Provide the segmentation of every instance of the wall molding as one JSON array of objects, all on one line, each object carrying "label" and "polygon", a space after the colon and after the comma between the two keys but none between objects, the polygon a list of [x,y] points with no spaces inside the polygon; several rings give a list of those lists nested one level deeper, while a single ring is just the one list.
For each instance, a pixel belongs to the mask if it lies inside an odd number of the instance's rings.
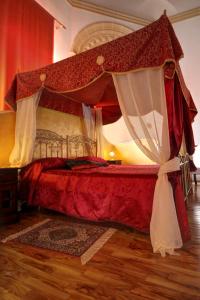
[{"label": "wall molding", "polygon": [[74,7],[86,10],[92,12],[107,16],[126,21],[140,25],[145,26],[152,22],[154,21],[152,20],[148,20],[141,18],[137,17],[114,10],[109,9],[102,6],[98,6],[81,0],[65,0]]},{"label": "wall molding", "polygon": [[109,22],[96,22],[98,23],[93,23],[83,28],[76,36],[73,42],[72,51],[77,54],[95,47],[113,40],[130,33],[134,31],[133,30],[123,25],[117,23]]},{"label": "wall molding", "polygon": [[[140,25],[145,26],[149,24],[155,20],[151,20],[138,17],[120,12],[120,11],[109,9],[102,6],[97,5],[90,3],[87,2],[83,0],[65,0],[73,7],[74,7],[86,10],[92,12],[107,16],[118,19],[126,21]],[[198,7],[193,9],[182,12],[172,16],[169,16],[170,21],[173,23],[181,21],[198,16],[200,15],[200,7]]]},{"label": "wall molding", "polygon": [[171,23],[175,23],[181,21],[195,17],[200,15],[200,7],[199,7],[189,10],[183,12],[169,17],[169,18],[171,22]]}]

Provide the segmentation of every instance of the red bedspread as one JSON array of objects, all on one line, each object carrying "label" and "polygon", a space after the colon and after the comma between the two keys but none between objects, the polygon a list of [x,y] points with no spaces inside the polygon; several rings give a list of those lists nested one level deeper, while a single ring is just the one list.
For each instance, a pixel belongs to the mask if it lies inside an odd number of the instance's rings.
[{"label": "red bedspread", "polygon": [[[43,161],[39,161],[31,165],[22,172],[21,191],[23,198],[28,198],[29,204],[36,205],[64,213],[76,217],[97,221],[111,221],[116,222],[130,226],[144,232],[148,232],[150,223],[154,190],[157,178],[158,166],[126,166],[110,165],[106,167],[100,167],[78,170],[65,170],[65,160],[61,159],[57,159],[50,162]],[[182,234],[184,240],[188,238],[189,232],[184,202],[180,195],[181,191],[178,185],[180,174],[176,173],[171,178],[172,182],[175,187],[175,194],[179,195],[176,201],[178,216]]]}]

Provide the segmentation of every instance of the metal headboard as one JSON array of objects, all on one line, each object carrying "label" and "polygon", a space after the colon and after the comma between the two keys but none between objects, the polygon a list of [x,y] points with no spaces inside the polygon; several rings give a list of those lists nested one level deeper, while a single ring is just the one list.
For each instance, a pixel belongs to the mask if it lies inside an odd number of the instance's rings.
[{"label": "metal headboard", "polygon": [[43,129],[37,129],[36,133],[36,137],[33,156],[33,160],[34,159],[53,157],[74,158],[89,155],[96,156],[96,142],[89,138],[82,135],[76,135],[68,136],[64,137],[52,131]]},{"label": "metal headboard", "polygon": [[184,155],[179,155],[180,160],[181,178],[185,200],[187,200],[189,196],[192,191],[192,180],[190,170],[190,161],[189,156],[187,153]]}]

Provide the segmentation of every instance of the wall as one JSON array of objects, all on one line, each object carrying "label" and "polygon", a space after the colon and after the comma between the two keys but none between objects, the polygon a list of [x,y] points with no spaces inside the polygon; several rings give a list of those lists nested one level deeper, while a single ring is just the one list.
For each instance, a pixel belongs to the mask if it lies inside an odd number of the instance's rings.
[{"label": "wall", "polygon": [[[181,44],[184,52],[184,57],[181,61],[181,65],[184,77],[187,85],[190,90],[198,110],[200,112],[200,98],[199,79],[198,68],[200,64],[200,36],[199,32],[200,24],[200,17],[196,17],[189,19],[173,24],[174,29]],[[72,10],[71,37],[70,43],[73,44],[73,39],[79,31],[88,25],[94,22],[104,21],[108,21],[117,22],[135,30],[141,28],[141,26],[127,22],[119,21],[115,19],[81,10],[77,9]],[[115,146],[126,160],[130,162],[138,163],[139,159],[143,163],[149,162],[149,160],[138,152],[136,156],[130,154],[136,151],[137,147],[134,143],[128,143],[124,144],[120,143],[119,145],[115,144]],[[195,141],[196,146],[197,145],[194,157],[195,164],[200,168],[200,136],[199,132],[200,124],[200,114],[198,114],[193,125]]]},{"label": "wall", "polygon": [[[181,44],[184,52],[184,57],[181,61],[181,65],[183,73],[187,86],[191,93],[198,110],[200,113],[200,94],[199,77],[200,55],[200,36],[199,32],[200,24],[200,16],[198,16],[193,18],[186,20],[173,24],[174,29]],[[197,166],[200,167],[200,133],[199,135],[200,127],[200,114],[198,114],[195,119],[193,126],[195,140],[195,144],[197,145],[194,157],[194,161]]]},{"label": "wall", "polygon": [[0,167],[7,166],[9,165],[9,156],[14,145],[14,139],[15,119],[15,113],[13,112],[0,112],[0,125],[1,123],[0,130]]},{"label": "wall", "polygon": [[82,134],[82,122],[80,117],[73,115],[41,107],[38,107],[37,112],[37,121],[36,119],[37,128],[50,130],[64,137],[67,135],[77,135]]},{"label": "wall", "polygon": [[70,47],[71,29],[70,31],[71,25],[71,7],[66,0],[36,0],[44,9],[48,11],[51,15],[65,26],[65,29],[60,26],[59,27],[57,23],[55,23],[54,46],[54,62],[64,59],[69,56],[68,54]]},{"label": "wall", "polygon": [[116,122],[111,124],[104,125],[103,129],[103,133],[108,142],[109,140],[113,145],[113,150],[116,154],[116,159],[120,159],[126,164],[152,164],[153,162],[145,156],[132,139],[131,135],[130,134],[122,117]]},{"label": "wall", "polygon": [[[133,30],[136,30],[142,27],[139,25],[120,20],[106,16],[105,16],[87,11],[78,9],[77,8],[73,8],[71,11],[71,23],[70,25],[71,29],[71,33],[70,44],[72,47],[73,41],[74,39],[79,32],[79,31],[90,24],[98,22],[111,22],[120,24],[125,26]],[[81,18],[80,16],[81,14]]]},{"label": "wall", "polygon": [[[78,32],[86,26],[93,23],[102,21],[119,23],[135,30],[136,30],[142,27],[135,24],[120,20],[97,14],[83,10],[71,7],[66,0],[35,0],[50,12],[52,15],[66,26],[66,30],[62,28],[55,30],[55,42],[54,61],[66,58],[71,55],[71,48],[75,37]],[[199,76],[197,70],[200,63],[199,55],[200,51],[200,36],[199,32],[200,24],[200,17],[195,17],[190,19],[173,24],[173,26],[182,46],[185,56],[183,60],[182,58],[181,64],[186,83],[191,92],[198,110],[200,111],[200,92],[198,80]],[[195,153],[194,158],[196,165],[200,167],[200,134],[198,134],[200,126],[200,117],[198,114],[193,125],[194,130],[195,142],[198,146]],[[130,153],[132,153],[131,147],[135,150],[135,146],[130,146]],[[145,157],[144,161],[146,161]]]},{"label": "wall", "polygon": [[141,28],[139,25],[120,20],[120,22],[114,18],[109,17],[79,9],[75,8],[68,4],[67,0],[36,0],[39,4],[47,10],[52,16],[59,21],[64,25],[65,25],[66,29],[61,28],[55,29],[54,42],[54,62],[63,59],[72,55],[73,53],[71,52],[73,41],[77,33],[86,26],[93,23],[98,22],[113,22],[121,24],[130,28],[134,30]]}]

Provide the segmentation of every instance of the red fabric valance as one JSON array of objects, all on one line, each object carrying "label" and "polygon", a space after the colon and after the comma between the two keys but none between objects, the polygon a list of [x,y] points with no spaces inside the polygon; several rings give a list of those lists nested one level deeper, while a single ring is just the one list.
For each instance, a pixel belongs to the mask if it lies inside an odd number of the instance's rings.
[{"label": "red fabric valance", "polygon": [[[172,26],[167,17],[163,15],[158,20],[143,28],[137,31],[100,46],[61,61],[33,71],[17,74],[6,97],[7,102],[14,108],[16,108],[16,101],[20,99],[28,97],[35,93],[43,86],[44,90],[39,104],[46,107],[80,115],[80,104],[84,102],[89,105],[93,106],[97,105],[102,107],[103,119],[104,124],[113,122],[117,120],[121,114],[118,108],[118,101],[111,74],[113,72],[125,72],[137,70],[145,68],[153,68],[161,66],[165,66],[164,71],[166,77],[173,77],[175,69],[176,69],[184,96],[192,112],[191,121],[196,113],[196,109],[190,94],[185,85],[178,63],[183,54],[181,47],[177,39]],[[97,62],[100,56],[103,62],[100,66]],[[44,78],[43,84],[41,80],[41,74]],[[49,92],[50,97],[46,98]]]},{"label": "red fabric valance", "polygon": [[[12,87],[6,98],[8,102],[14,103],[16,100],[27,97],[35,93],[41,86],[40,74],[46,74],[45,86],[53,90],[60,92],[64,92],[80,88],[86,85],[99,76],[105,71],[110,72],[123,72],[150,67],[157,67],[162,65],[167,61],[175,61],[179,60],[183,53],[172,27],[167,17],[164,14],[160,19],[137,31],[100,46],[53,64],[47,66],[31,72],[20,73],[15,76],[14,82]],[[102,66],[96,63],[98,56],[103,56],[105,60]]]}]

